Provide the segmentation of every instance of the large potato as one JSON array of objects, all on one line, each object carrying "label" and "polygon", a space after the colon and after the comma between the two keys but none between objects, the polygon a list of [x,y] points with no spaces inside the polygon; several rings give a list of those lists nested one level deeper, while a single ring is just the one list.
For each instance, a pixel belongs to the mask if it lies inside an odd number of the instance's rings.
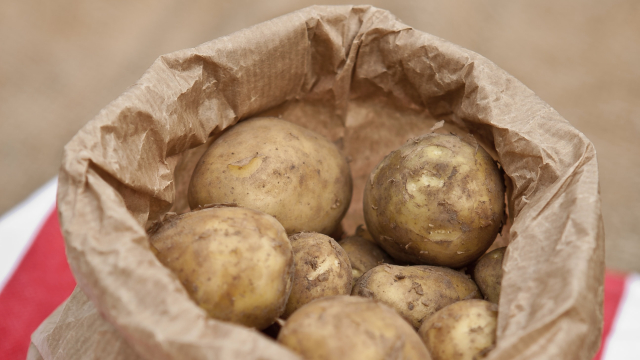
[{"label": "large potato", "polygon": [[501,291],[502,269],[502,263],[506,247],[500,247],[484,255],[478,260],[473,269],[472,274],[473,278],[486,300],[494,303],[498,303]]},{"label": "large potato", "polygon": [[393,260],[376,244],[359,236],[350,236],[339,241],[339,245],[346,251],[351,264],[353,279],[354,282],[358,280],[363,274],[375,267],[384,263],[393,263]]},{"label": "large potato", "polygon": [[223,133],[207,150],[196,166],[188,190],[189,204],[192,209],[206,204],[233,203],[264,212],[273,216],[284,226],[288,234],[304,231],[330,234],[337,228],[351,201],[352,181],[348,163],[335,145],[322,136],[300,126],[275,118],[255,118],[240,122]]},{"label": "large potato", "polygon": [[316,300],[301,308],[288,319],[278,335],[278,342],[299,354],[306,360],[350,360],[354,359],[365,360],[401,359],[408,360],[429,360],[429,354],[414,329],[392,310],[384,305],[369,299],[345,296],[335,296]]},{"label": "large potato", "polygon": [[432,266],[398,266],[385,264],[374,268],[361,277],[354,287],[352,294],[375,299],[393,308],[403,317],[418,329],[424,320],[444,307],[461,300],[476,298],[480,299],[481,295],[475,283],[465,275],[452,269]]},{"label": "large potato", "polygon": [[150,235],[151,248],[161,262],[176,274],[194,301],[214,318],[261,329],[268,326],[283,313],[291,288],[293,273],[293,255],[291,245],[282,226],[273,217],[251,209],[227,207],[205,209],[176,216],[169,219]]},{"label": "large potato", "polygon": [[297,309],[315,299],[328,296],[350,294],[352,287],[352,270],[347,253],[340,247],[336,241],[325,235],[317,233],[299,233],[290,237],[294,256],[295,269],[292,289],[283,315],[285,319],[294,313]]},{"label": "large potato", "polygon": [[429,350],[433,360],[478,360],[483,358],[495,347],[497,316],[498,309],[497,305],[483,300],[467,300],[454,303],[439,311],[425,321],[419,330],[419,334]]},{"label": "large potato", "polygon": [[372,172],[364,193],[364,215],[368,230],[384,250],[397,260],[409,263],[459,267],[469,264],[483,254],[495,239],[502,225],[504,214],[504,185],[501,173],[496,164],[481,146],[472,146],[453,135],[429,134],[412,141],[389,154]]}]

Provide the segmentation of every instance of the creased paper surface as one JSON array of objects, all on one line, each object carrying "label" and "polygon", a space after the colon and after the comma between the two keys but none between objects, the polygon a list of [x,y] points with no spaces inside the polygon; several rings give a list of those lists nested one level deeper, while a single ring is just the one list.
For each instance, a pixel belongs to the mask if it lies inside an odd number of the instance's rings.
[{"label": "creased paper surface", "polygon": [[[133,351],[128,358],[161,359],[297,359],[295,355],[253,330],[209,319],[190,299],[175,276],[155,259],[148,246],[145,228],[169,210],[185,211],[184,192],[191,164],[200,145],[238,121],[259,114],[278,116],[316,131],[335,141],[349,158],[354,181],[354,198],[342,227],[350,234],[362,220],[362,191],[367,176],[382,157],[411,138],[427,132],[441,119],[446,123],[436,132],[453,132],[482,144],[500,163],[506,173],[510,223],[499,240],[509,244],[504,263],[497,345],[487,359],[591,359],[599,346],[602,318],[604,232],[601,217],[596,152],[590,141],[524,85],[482,56],[403,24],[386,11],[367,6],[309,7],[199,46],[160,57],[134,86],[106,107],[74,137],[66,147],[59,182],[58,206],[70,264],[79,286],[96,309]],[[50,336],[40,328],[33,336],[34,345],[44,359],[53,359],[47,344]],[[101,346],[94,346],[86,357],[101,358]]]}]

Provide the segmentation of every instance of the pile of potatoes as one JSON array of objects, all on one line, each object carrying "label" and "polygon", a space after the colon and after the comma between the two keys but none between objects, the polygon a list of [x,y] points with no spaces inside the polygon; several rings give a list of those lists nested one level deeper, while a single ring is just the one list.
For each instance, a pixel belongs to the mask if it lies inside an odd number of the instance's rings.
[{"label": "pile of potatoes", "polygon": [[352,181],[348,162],[333,143],[312,131],[276,118],[253,118],[229,128],[211,144],[197,164],[187,192],[191,212],[169,216],[149,230],[150,247],[158,259],[178,277],[193,300],[213,318],[256,328],[306,359],[481,359],[494,347],[504,247],[485,254],[503,225],[505,210],[503,177],[495,161],[479,145],[470,145],[454,135],[427,134],[411,141],[388,155],[372,172],[364,192],[365,229],[361,225],[353,236],[340,235],[340,224],[351,202]]}]

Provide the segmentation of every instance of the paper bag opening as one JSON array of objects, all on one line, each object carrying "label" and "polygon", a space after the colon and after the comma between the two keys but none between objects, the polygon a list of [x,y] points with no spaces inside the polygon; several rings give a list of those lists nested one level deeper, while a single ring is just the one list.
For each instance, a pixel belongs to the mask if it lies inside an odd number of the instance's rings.
[{"label": "paper bag opening", "polygon": [[[70,264],[79,286],[91,302],[78,296],[76,301],[94,307],[140,357],[148,359],[211,359],[215,358],[296,359],[295,355],[253,330],[211,319],[190,300],[177,278],[157,261],[147,246],[146,227],[173,207],[179,207],[187,175],[174,175],[194,149],[238,121],[259,114],[279,116],[323,134],[340,145],[351,161],[355,194],[343,227],[350,233],[362,220],[362,187],[367,174],[382,157],[408,139],[429,131],[437,121],[446,120],[444,130],[463,135],[470,133],[500,162],[508,179],[508,202],[511,225],[503,236],[510,243],[505,257],[496,348],[487,359],[591,359],[599,346],[602,318],[604,233],[600,207],[596,153],[590,141],[524,85],[480,55],[403,24],[386,11],[368,6],[309,7],[193,48],[161,56],[132,88],[108,105],[66,145],[59,181],[58,206]],[[73,334],[64,342],[48,341],[40,329],[33,336],[36,351],[47,360],[50,354],[68,354],[73,359]]]}]

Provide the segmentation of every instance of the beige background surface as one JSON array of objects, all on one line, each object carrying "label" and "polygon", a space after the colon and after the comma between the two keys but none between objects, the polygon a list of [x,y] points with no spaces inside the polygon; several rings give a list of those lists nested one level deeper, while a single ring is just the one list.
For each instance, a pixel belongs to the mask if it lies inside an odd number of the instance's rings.
[{"label": "beige background surface", "polygon": [[[174,1],[170,0],[100,1],[61,0],[54,2],[0,0],[0,170],[0,213],[4,213],[57,173],[64,144],[103,107],[136,81],[160,54],[192,46],[312,4],[337,4],[341,2],[276,0],[267,2],[243,0],[233,2],[215,1]],[[640,271],[640,66],[640,2],[633,0],[568,0],[561,2],[546,0],[531,2],[499,0],[423,1],[371,1],[370,4],[389,10],[406,23],[420,30],[434,34],[484,55],[527,85],[593,141],[598,152],[608,268]]]}]

